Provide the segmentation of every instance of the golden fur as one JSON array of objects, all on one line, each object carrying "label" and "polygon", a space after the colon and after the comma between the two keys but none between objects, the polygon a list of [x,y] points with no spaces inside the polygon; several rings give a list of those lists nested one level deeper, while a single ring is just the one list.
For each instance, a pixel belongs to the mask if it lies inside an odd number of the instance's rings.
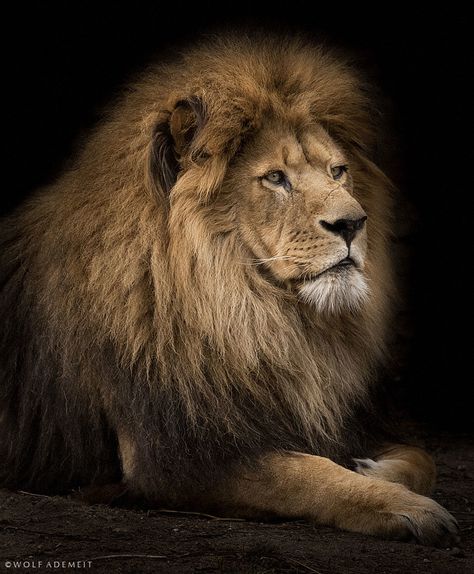
[{"label": "golden fur", "polygon": [[[363,404],[385,351],[393,283],[389,245],[391,221],[390,183],[371,158],[376,133],[366,87],[349,65],[326,50],[299,39],[234,37],[208,41],[183,53],[172,62],[151,68],[128,88],[107,117],[90,136],[72,165],[55,183],[43,189],[5,223],[2,232],[2,278],[2,408],[0,452],[7,464],[2,483],[49,489],[109,479],[118,469],[119,451],[127,481],[135,491],[170,504],[186,505],[211,484],[225,484],[235,465],[249,464],[274,451],[296,450],[342,460],[360,453],[351,422],[353,412]],[[323,238],[310,235],[311,222],[327,217],[346,217],[346,212],[368,217],[365,229],[353,240],[353,250],[360,249],[360,268],[335,273],[326,287],[342,285],[330,306],[319,306],[297,295],[306,275],[318,272],[347,254],[344,242],[328,231]],[[276,161],[286,163],[299,187],[292,196],[270,188],[262,170]],[[330,209],[325,199],[335,188],[321,166],[326,154],[350,165],[346,178],[337,188]],[[344,293],[352,293],[352,273],[371,289],[345,307]],[[295,256],[304,249],[310,253],[301,266]],[[280,258],[284,249],[293,262]]]}]

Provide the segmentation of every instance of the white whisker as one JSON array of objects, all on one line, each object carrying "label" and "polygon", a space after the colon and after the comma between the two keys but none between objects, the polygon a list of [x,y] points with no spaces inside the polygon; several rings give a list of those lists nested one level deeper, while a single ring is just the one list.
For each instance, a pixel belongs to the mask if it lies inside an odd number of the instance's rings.
[{"label": "white whisker", "polygon": [[249,265],[261,265],[272,261],[285,260],[294,260],[295,258],[291,256],[273,256],[275,257],[265,258],[259,258],[248,261],[241,262],[244,264]]}]

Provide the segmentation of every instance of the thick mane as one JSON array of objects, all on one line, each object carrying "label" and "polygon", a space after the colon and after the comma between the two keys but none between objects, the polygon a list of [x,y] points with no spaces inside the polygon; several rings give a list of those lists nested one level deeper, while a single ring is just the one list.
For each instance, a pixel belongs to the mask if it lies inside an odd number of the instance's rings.
[{"label": "thick mane", "polygon": [[[5,483],[49,488],[88,481],[104,473],[97,461],[110,459],[115,428],[141,438],[142,450],[137,457],[145,470],[159,464],[166,474],[157,483],[178,472],[183,482],[216,472],[219,465],[271,448],[290,448],[344,457],[351,411],[365,400],[367,388],[383,355],[392,279],[388,254],[390,199],[388,181],[369,158],[375,136],[366,89],[350,67],[328,51],[297,39],[235,37],[207,42],[182,54],[172,63],[148,70],[125,94],[84,146],[73,167],[5,222],[2,231],[0,315],[5,326],[1,342],[0,423],[6,428],[0,439],[0,456],[7,462],[0,478]],[[316,120],[345,148],[351,160],[356,193],[369,215],[368,275],[373,296],[363,310],[334,319],[320,317],[269,280],[246,252],[236,226],[232,181],[226,179],[227,167],[270,116],[298,128]],[[193,98],[201,103],[202,122],[189,143],[188,162],[179,164],[165,128],[177,103]]]}]

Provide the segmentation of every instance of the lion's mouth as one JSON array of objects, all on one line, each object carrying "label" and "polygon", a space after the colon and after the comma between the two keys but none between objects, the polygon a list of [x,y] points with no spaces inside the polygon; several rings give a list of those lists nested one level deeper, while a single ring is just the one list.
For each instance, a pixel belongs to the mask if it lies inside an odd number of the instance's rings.
[{"label": "lion's mouth", "polygon": [[313,281],[328,273],[335,274],[344,273],[350,268],[358,268],[356,262],[350,257],[345,257],[345,258],[330,266],[316,273],[310,274],[306,274],[297,280],[307,282]]}]

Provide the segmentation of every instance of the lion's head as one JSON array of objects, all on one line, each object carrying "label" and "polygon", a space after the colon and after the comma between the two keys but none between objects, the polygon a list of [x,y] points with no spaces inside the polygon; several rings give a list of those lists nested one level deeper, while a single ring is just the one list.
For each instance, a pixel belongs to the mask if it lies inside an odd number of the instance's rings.
[{"label": "lion's head", "polygon": [[263,128],[245,148],[243,153],[229,170],[227,182],[238,196],[238,226],[242,239],[257,265],[263,265],[268,271],[269,278],[296,292],[299,298],[315,306],[318,311],[335,313],[347,309],[358,308],[368,295],[368,287],[364,272],[366,248],[366,213],[353,195],[353,185],[348,158],[323,127],[315,123],[297,131],[294,126],[271,123]]},{"label": "lion's head", "polygon": [[[185,66],[196,68],[203,79],[201,86],[187,86],[168,100],[168,109],[156,128],[151,170],[173,205],[183,206],[184,195],[188,215],[193,197],[201,206],[193,209],[200,218],[205,210],[209,235],[234,233],[238,237],[234,254],[276,286],[325,315],[357,312],[370,298],[370,279],[366,273],[367,232],[380,223],[367,218],[367,207],[375,180],[384,178],[369,161],[366,154],[372,143],[373,134],[368,102],[362,84],[352,70],[324,50],[311,48],[295,41],[276,43],[274,39],[260,41],[260,45],[234,40],[227,44],[221,41],[213,53],[205,47],[188,54]],[[202,248],[206,243],[201,226],[199,233]],[[192,229],[181,220],[182,229]],[[208,214],[211,207],[216,215]]]}]

